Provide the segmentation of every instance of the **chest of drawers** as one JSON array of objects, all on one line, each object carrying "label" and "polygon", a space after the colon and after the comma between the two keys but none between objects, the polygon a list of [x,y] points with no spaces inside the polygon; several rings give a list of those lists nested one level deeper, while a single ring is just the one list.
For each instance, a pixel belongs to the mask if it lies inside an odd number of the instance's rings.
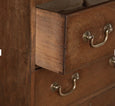
[{"label": "chest of drawers", "polygon": [[115,55],[114,51],[115,47],[115,1],[113,0],[49,0],[25,0],[13,0],[10,2],[7,0],[6,1],[0,0],[0,47],[2,54],[0,57],[0,106],[115,106]]}]

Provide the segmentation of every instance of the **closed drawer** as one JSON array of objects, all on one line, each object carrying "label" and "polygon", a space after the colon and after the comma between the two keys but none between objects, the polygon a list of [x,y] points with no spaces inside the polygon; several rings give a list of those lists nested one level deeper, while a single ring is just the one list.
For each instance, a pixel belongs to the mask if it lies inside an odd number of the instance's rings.
[{"label": "closed drawer", "polygon": [[[36,93],[35,100],[35,106],[47,106],[45,105],[56,106],[58,103],[58,106],[70,106],[75,103],[79,103],[79,101],[83,99],[88,97],[89,100],[90,98],[90,95],[92,95],[91,98],[97,95],[93,95],[95,93],[101,90],[102,90],[102,92],[98,93],[98,95],[102,93],[103,91],[103,89],[106,89],[107,90],[115,86],[115,67],[110,66],[108,60],[109,60],[108,56],[107,58],[100,61],[97,61],[97,63],[93,64],[90,66],[86,68],[80,69],[77,71],[75,71],[79,73],[80,78],[77,82],[77,87],[70,95],[63,97],[59,95],[58,91],[54,92],[52,91],[50,87],[52,83],[56,82],[62,86],[62,90],[63,92],[67,92],[71,89],[73,85],[71,77],[75,72],[66,75],[62,75],[51,72],[44,69],[39,69],[35,74],[35,95]],[[73,105],[75,106],[77,105]]]},{"label": "closed drawer", "polygon": [[[88,63],[88,64],[97,59],[99,59],[102,57],[110,54],[113,53],[113,49],[115,48],[115,30],[114,32],[115,26],[115,19],[114,21],[115,13],[115,3],[114,1],[105,4],[86,9],[81,11],[65,14],[57,13],[37,8],[36,15],[36,64],[41,67],[45,68],[54,72],[60,73],[67,73],[67,72],[75,70],[84,65]],[[84,41],[83,36],[85,32],[90,31],[92,36],[93,35],[94,35],[94,39],[92,40],[93,36],[88,42]],[[107,29],[104,29],[104,27],[109,24],[111,24],[113,29],[110,33],[107,33]],[[101,47],[93,47],[92,44],[100,46]],[[100,44],[101,42],[101,45],[97,45]]]},{"label": "closed drawer", "polygon": [[111,88],[113,89],[106,90],[108,91],[102,93],[99,95],[94,97],[82,104],[78,104],[80,105],[76,104],[70,105],[73,106],[115,106],[115,87]]}]

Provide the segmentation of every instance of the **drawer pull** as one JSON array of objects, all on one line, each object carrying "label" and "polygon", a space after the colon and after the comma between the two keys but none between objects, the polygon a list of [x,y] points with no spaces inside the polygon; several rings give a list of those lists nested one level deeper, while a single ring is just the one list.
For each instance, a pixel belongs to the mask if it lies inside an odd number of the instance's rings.
[{"label": "drawer pull", "polygon": [[114,56],[110,58],[109,62],[111,66],[115,66],[115,56]]},{"label": "drawer pull", "polygon": [[103,46],[107,41],[108,40],[109,32],[110,34],[113,30],[113,28],[111,24],[107,24],[104,28],[105,33],[105,37],[104,41],[98,44],[94,44],[93,41],[94,43],[94,35],[90,34],[92,33],[88,31],[83,34],[83,39],[86,41],[90,41],[90,43],[91,47],[96,48]]},{"label": "drawer pull", "polygon": [[78,73],[74,73],[76,74],[72,75],[73,85],[72,89],[69,91],[65,93],[62,92],[62,88],[61,85],[60,85],[56,83],[51,84],[51,89],[54,91],[58,91],[60,96],[66,96],[72,93],[76,88],[76,83],[78,79],[79,81],[79,74]]},{"label": "drawer pull", "polygon": [[115,66],[115,49],[114,52],[114,56],[109,59],[109,62],[111,66]]}]

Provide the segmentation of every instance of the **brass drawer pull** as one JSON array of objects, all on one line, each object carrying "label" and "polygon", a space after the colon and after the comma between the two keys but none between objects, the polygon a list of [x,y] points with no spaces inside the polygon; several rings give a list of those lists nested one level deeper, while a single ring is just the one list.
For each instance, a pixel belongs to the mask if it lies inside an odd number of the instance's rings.
[{"label": "brass drawer pull", "polygon": [[86,41],[90,41],[90,43],[91,47],[95,48],[103,46],[107,41],[108,39],[109,34],[113,31],[113,28],[111,24],[107,24],[104,28],[105,34],[105,38],[103,42],[98,44],[94,44],[94,35],[90,34],[92,33],[88,31],[83,34],[83,39]]},{"label": "brass drawer pull", "polygon": [[80,74],[76,73],[72,76],[73,82],[73,86],[71,90],[65,93],[62,92],[62,88],[61,85],[60,85],[56,83],[51,84],[51,89],[54,91],[58,91],[60,96],[66,96],[72,93],[76,88],[76,83],[78,79],[79,81],[79,75]]},{"label": "brass drawer pull", "polygon": [[109,61],[110,65],[115,67],[115,56],[111,57]]},{"label": "brass drawer pull", "polygon": [[110,65],[115,67],[115,49],[114,52],[114,56],[109,59],[109,61]]}]

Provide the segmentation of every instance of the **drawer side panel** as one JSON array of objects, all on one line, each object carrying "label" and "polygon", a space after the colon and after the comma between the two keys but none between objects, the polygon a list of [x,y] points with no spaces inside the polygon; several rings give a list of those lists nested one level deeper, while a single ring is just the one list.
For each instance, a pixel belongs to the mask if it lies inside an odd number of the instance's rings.
[{"label": "drawer side panel", "polygon": [[61,72],[63,72],[63,57],[64,41],[64,26],[65,20],[64,16],[63,16],[59,14],[48,11],[47,10],[37,9],[36,14],[36,64],[41,67],[51,70],[58,73]]}]

